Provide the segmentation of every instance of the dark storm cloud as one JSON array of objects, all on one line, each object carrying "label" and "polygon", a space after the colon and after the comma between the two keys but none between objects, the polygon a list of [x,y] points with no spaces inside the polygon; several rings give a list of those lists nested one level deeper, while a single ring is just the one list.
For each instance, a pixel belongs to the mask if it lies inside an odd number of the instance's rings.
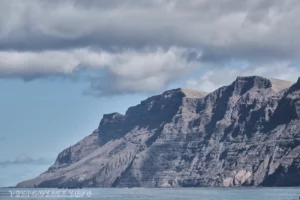
[{"label": "dark storm cloud", "polygon": [[86,47],[100,47],[104,49],[117,48],[142,48],[152,46],[168,47],[175,46],[200,49],[203,53],[206,60],[223,59],[234,57],[246,59],[265,58],[287,59],[299,57],[299,38],[297,33],[300,23],[297,19],[300,11],[299,1],[293,0],[248,0],[244,1],[236,0],[193,0],[179,1],[157,0],[151,1],[139,0],[125,0],[97,1],[93,0],[81,1],[77,0],[71,1],[16,1],[3,1],[1,7],[1,24],[0,49],[5,50],[32,50],[63,49]]}]

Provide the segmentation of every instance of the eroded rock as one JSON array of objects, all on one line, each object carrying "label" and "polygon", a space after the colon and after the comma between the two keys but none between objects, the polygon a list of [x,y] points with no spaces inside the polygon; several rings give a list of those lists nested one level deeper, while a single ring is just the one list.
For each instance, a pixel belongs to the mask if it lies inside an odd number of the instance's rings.
[{"label": "eroded rock", "polygon": [[99,126],[92,134],[73,146],[60,153],[54,165],[47,171],[34,179],[20,183],[17,187],[147,187],[186,187],[209,186],[300,186],[300,163],[299,159],[300,151],[300,92],[299,81],[295,84],[285,81],[254,76],[255,77],[239,77],[231,84],[208,94],[179,88],[151,97],[128,109],[125,115],[115,113],[104,115]]}]

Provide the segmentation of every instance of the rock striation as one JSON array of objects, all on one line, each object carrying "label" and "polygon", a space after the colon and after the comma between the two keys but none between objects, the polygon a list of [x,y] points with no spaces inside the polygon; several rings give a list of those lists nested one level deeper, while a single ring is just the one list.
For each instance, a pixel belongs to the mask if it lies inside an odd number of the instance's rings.
[{"label": "rock striation", "polygon": [[181,88],[167,91],[162,94],[148,98],[136,106],[130,107],[124,115],[117,113],[108,114],[104,115],[97,129],[91,134],[73,146],[66,149],[59,154],[55,163],[45,172],[36,178],[18,184],[17,187],[187,187],[210,186],[300,186],[300,79],[295,83],[256,76],[250,77],[238,77],[232,84],[220,88],[210,94]]}]

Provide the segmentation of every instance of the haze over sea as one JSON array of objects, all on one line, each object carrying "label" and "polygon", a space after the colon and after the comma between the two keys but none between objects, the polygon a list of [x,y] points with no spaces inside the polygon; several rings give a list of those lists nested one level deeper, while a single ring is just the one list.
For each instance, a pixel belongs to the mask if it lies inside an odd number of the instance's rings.
[{"label": "haze over sea", "polygon": [[[162,188],[158,189],[150,188],[152,189],[146,188],[97,188],[77,190],[78,191],[91,191],[91,197],[80,197],[51,198],[45,198],[47,197],[39,198],[38,197],[22,198],[10,197],[10,191],[24,191],[24,189],[12,188],[0,188],[0,199],[2,200],[12,199],[10,200],[17,199],[28,200],[34,199],[39,200],[43,199],[64,200],[77,199],[88,200],[158,200],[294,200],[299,199],[300,195],[300,188]],[[30,191],[34,191],[59,190],[54,189],[25,189]]]}]

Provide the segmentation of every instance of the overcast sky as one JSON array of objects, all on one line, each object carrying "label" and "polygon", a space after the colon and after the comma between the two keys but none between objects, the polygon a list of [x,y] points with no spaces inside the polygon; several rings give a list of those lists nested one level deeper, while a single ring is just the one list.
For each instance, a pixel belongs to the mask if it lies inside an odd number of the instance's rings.
[{"label": "overcast sky", "polygon": [[[3,97],[0,101],[0,124],[0,161],[8,163],[24,153],[35,160],[42,156],[54,160],[57,153],[90,133],[95,129],[104,113],[113,111],[124,112],[128,106],[134,105],[147,96],[175,87],[186,87],[209,92],[219,87],[231,83],[237,76],[258,75],[294,81],[299,77],[300,41],[299,37],[300,23],[300,0],[150,0],[38,0],[1,0],[0,5],[0,90]],[[7,179],[0,186],[15,183]]]}]

